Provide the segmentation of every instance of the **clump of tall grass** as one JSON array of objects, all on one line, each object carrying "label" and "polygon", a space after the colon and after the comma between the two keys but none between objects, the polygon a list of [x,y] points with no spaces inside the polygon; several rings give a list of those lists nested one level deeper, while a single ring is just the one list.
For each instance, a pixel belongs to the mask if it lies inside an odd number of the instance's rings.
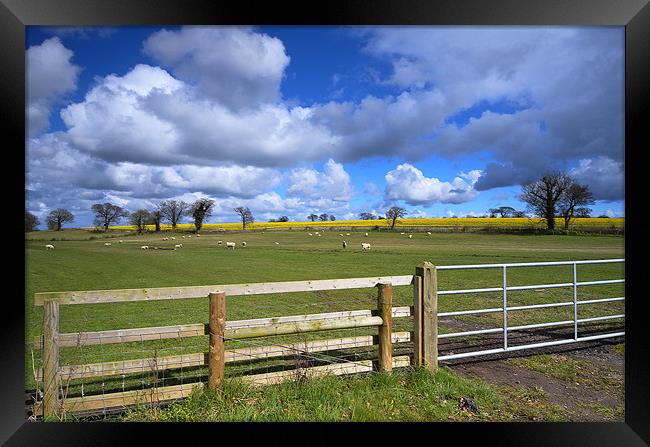
[{"label": "clump of tall grass", "polygon": [[[375,373],[346,376],[329,376],[292,381],[264,387],[255,387],[235,378],[225,380],[222,392],[217,392],[206,389],[197,389],[187,398],[157,411],[142,409],[130,412],[123,419],[129,421],[160,421],[173,422],[208,421],[411,421],[488,420],[502,402],[497,389],[481,381],[461,378],[447,368],[442,368],[434,374],[424,369],[394,370],[392,374]],[[482,410],[479,416],[459,410],[458,403],[461,397],[469,397],[475,400]]]}]

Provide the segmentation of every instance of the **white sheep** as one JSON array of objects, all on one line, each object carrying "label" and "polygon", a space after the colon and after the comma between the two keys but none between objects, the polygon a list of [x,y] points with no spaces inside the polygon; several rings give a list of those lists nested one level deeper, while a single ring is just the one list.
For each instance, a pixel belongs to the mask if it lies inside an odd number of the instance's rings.
[{"label": "white sheep", "polygon": [[400,235],[404,235],[406,233],[402,232],[401,231]]},{"label": "white sheep", "polygon": [[174,248],[176,249],[178,248],[182,248],[183,244],[182,246],[182,242],[181,244],[175,244]]},{"label": "white sheep", "polygon": [[347,247],[347,244],[345,240],[342,242],[342,245],[344,249]]},{"label": "white sheep", "polygon": [[367,238],[369,236],[367,232],[366,231],[365,235]]},{"label": "white sheep", "polygon": [[196,237],[200,237],[200,234],[196,234]]},{"label": "white sheep", "polygon": [[226,247],[227,249],[232,248],[234,250],[236,245],[235,242],[226,242]]},{"label": "white sheep", "polygon": [[344,237],[343,236],[342,232],[341,234],[339,234],[340,237]]},{"label": "white sheep", "polygon": [[409,239],[412,239],[412,235],[408,234],[410,235],[408,235]]},{"label": "white sheep", "polygon": [[216,243],[219,245],[222,245],[223,243],[224,242],[220,240]]},{"label": "white sheep", "polygon": [[119,240],[120,245],[122,242],[123,244],[123,240]]},{"label": "white sheep", "polygon": [[48,244],[49,245],[45,245],[45,248],[48,250],[54,249],[54,245]]},{"label": "white sheep", "polygon": [[186,238],[185,234],[184,236],[183,234],[182,238]]},{"label": "white sheep", "polygon": [[142,246],[140,248],[144,250],[150,248],[146,245]]},{"label": "white sheep", "polygon": [[247,243],[244,241],[243,243],[242,241],[242,246],[245,247],[246,247]]},{"label": "white sheep", "polygon": [[322,235],[321,234],[317,234],[317,236],[321,237]]},{"label": "white sheep", "polygon": [[103,246],[109,246],[113,245],[109,242],[107,242],[103,244],[105,245]]},{"label": "white sheep", "polygon": [[371,246],[369,243],[362,243],[361,246],[364,251],[366,250],[370,250]]},{"label": "white sheep", "polygon": [[171,237],[171,240],[175,240],[175,237]]},{"label": "white sheep", "polygon": [[274,242],[274,244],[279,245],[279,242],[275,241],[277,242]]},{"label": "white sheep", "polygon": [[313,234],[312,233],[308,233],[309,236],[313,236]]},{"label": "white sheep", "polygon": [[350,236],[350,233],[346,233],[347,236]]},{"label": "white sheep", "polygon": [[189,235],[186,237],[190,238],[193,236]]},{"label": "white sheep", "polygon": [[428,231],[427,234],[427,235],[431,235],[432,233]]},{"label": "white sheep", "polygon": [[170,239],[167,237],[165,237],[161,240],[166,241]]}]

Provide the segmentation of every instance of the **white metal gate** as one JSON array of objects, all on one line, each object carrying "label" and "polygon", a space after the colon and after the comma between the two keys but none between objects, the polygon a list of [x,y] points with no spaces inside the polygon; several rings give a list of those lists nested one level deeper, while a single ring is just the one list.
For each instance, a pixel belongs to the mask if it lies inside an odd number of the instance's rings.
[{"label": "white metal gate", "polygon": [[[438,334],[438,339],[469,336],[482,334],[503,333],[503,347],[495,349],[490,349],[438,356],[439,361],[492,354],[557,345],[624,336],[624,331],[582,337],[578,336],[578,324],[604,320],[623,319],[625,314],[610,315],[581,319],[577,318],[578,306],[625,300],[625,296],[585,300],[578,300],[578,287],[605,284],[625,283],[625,279],[614,279],[578,282],[577,266],[586,264],[624,263],[625,259],[607,259],[601,260],[519,263],[436,266],[437,271],[468,269],[479,269],[494,268],[502,270],[503,282],[501,287],[474,289],[452,290],[440,290],[436,292],[438,296],[444,295],[495,292],[503,292],[503,305],[499,307],[464,311],[446,312],[437,313],[438,317],[494,313],[499,312],[503,314],[503,327],[442,334]],[[573,265],[573,281],[566,283],[543,284],[515,286],[507,286],[507,268],[513,267],[560,266],[558,265]],[[565,302],[508,307],[508,291],[557,288],[573,287],[573,300]],[[573,319],[536,324],[513,326],[508,327],[508,312],[512,311],[566,306],[573,306]],[[538,328],[574,325],[573,337],[560,340],[513,346],[508,345],[508,332]]]}]

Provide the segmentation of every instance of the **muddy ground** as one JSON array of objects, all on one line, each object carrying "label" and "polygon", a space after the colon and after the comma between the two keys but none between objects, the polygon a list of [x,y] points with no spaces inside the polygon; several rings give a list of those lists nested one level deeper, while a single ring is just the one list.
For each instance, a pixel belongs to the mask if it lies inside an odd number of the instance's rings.
[{"label": "muddy ground", "polygon": [[[515,409],[516,420],[595,421],[624,421],[624,337],[569,344],[452,360],[441,362],[462,376],[481,379],[500,388],[505,398],[505,404]],[[469,337],[461,343],[451,339],[440,340],[439,355],[498,348],[503,346],[502,335],[485,334],[480,336]],[[509,334],[508,345],[512,346],[570,338],[573,334],[565,329],[522,331]],[[440,322],[456,331],[466,331],[481,328],[464,321],[448,319]],[[618,331],[623,329],[610,326],[603,332],[603,326],[595,326],[581,330],[580,336]]]}]

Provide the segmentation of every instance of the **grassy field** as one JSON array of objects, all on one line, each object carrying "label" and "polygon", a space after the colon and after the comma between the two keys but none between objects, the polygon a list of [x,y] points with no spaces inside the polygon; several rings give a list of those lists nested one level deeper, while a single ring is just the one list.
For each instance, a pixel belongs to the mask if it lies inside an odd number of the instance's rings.
[{"label": "grassy field", "polygon": [[[80,230],[66,230],[59,232],[42,231],[28,234],[26,244],[26,379],[28,389],[34,386],[32,354],[39,365],[40,352],[32,350],[33,337],[41,334],[42,308],[32,305],[35,292],[180,286],[399,275],[412,274],[416,266],[426,260],[438,265],[624,258],[624,239],[620,236],[571,236],[462,233],[415,233],[412,239],[395,232],[350,232],[341,237],[338,231],[323,231],[321,236],[308,236],[307,231],[232,233],[204,233],[201,237],[181,238],[188,233],[177,233],[175,241],[163,241],[160,234],[140,235],[113,230],[106,235]],[[207,322],[208,310],[206,297],[169,301],[61,306],[61,333]],[[232,297],[227,304],[227,320],[361,309],[375,309],[377,289],[352,290]],[[175,340],[163,340],[61,349],[61,364],[77,364],[207,351],[207,336]],[[439,290],[501,286],[500,269],[439,272]],[[562,267],[508,269],[508,285],[539,284],[572,281],[572,267]],[[502,293],[440,296],[439,312],[502,306]],[[70,396],[86,392],[136,388],[153,379],[142,376],[70,382]],[[252,343],[268,344],[359,335],[375,334],[375,328],[308,333],[302,337],[286,336],[263,340],[228,342],[227,349]],[[572,289],[509,292],[509,305],[537,304],[572,300]],[[514,312],[509,313],[509,325],[572,319],[573,309],[567,307]],[[577,267],[579,281],[624,278],[623,263]],[[440,321],[440,333],[458,331],[457,322],[484,327],[500,327],[503,315],[496,313],[479,316],[458,317],[455,322]],[[582,287],[578,299],[623,296],[623,284]],[[579,306],[579,318],[624,312],[622,303]],[[259,365],[227,365],[226,372],[231,377],[251,372],[263,372],[281,366],[280,360]],[[192,377],[205,377],[206,367],[164,373],[162,384],[174,384]],[[394,306],[412,305],[411,286],[395,287]],[[395,319],[395,331],[412,329],[410,318]],[[139,250],[141,245],[169,248],[181,241],[184,247],[177,250]],[[237,242],[237,249],[233,251],[217,244],[217,240]],[[361,251],[361,242],[372,243],[371,252]],[[45,243],[54,243],[55,250],[44,250]],[[372,356],[372,350],[351,357]],[[347,240],[348,248],[342,249],[341,240]],[[409,346],[395,350],[408,352]],[[103,246],[108,239],[113,246]]]}]

